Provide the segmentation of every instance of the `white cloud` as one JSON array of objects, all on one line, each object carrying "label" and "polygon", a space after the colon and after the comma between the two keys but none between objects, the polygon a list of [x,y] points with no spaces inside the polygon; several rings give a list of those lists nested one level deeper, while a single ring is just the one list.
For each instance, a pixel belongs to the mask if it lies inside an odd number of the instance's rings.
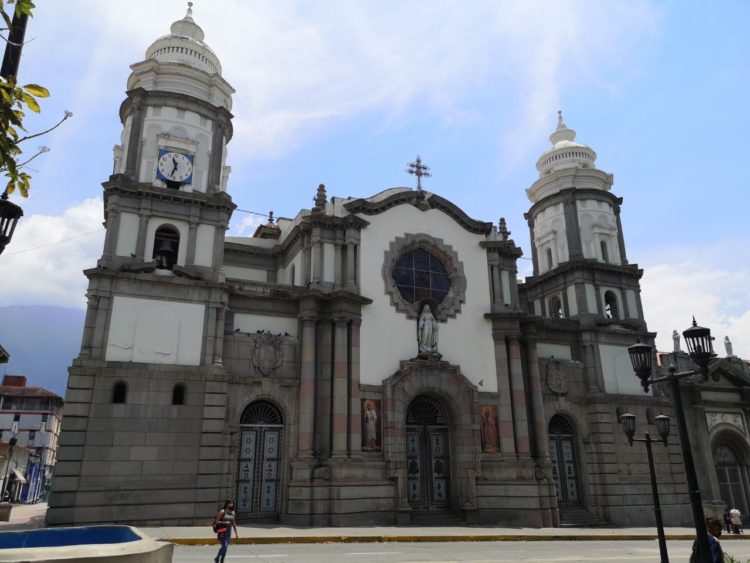
[{"label": "white cloud", "polygon": [[[468,99],[491,84],[498,84],[497,103],[512,104],[516,109],[510,123],[498,128],[498,142],[503,144],[510,165],[523,158],[550,129],[562,98],[597,83],[604,93],[616,88],[599,77],[603,68],[626,67],[632,60],[634,48],[652,35],[657,15],[647,0],[633,0],[596,3],[568,0],[555,2],[518,0],[472,2],[470,9],[460,1],[360,2],[334,0],[312,4],[293,0],[258,0],[250,5],[240,0],[225,0],[212,6],[200,4],[194,7],[194,18],[206,33],[206,40],[222,61],[224,77],[235,87],[233,157],[242,159],[276,157],[295,149],[325,128],[375,109],[387,126],[395,128],[412,117],[436,119],[447,125],[476,119]],[[134,0],[127,2],[79,3],[76,12],[88,29],[84,36],[91,45],[89,67],[80,80],[79,95],[86,100],[97,94],[101,76],[141,58],[148,44],[168,31],[166,21],[184,14],[184,1],[160,1],[159,17],[153,17],[153,1]],[[53,33],[52,26],[40,33]]]},{"label": "white cloud", "polygon": [[[700,250],[680,248],[663,248],[647,262],[643,264],[642,295],[644,314],[650,330],[658,332],[657,343],[659,350],[672,351],[671,331],[676,330],[680,333],[690,326],[693,315],[700,326],[710,328],[715,339],[715,351],[721,356],[725,355],[724,337],[728,335],[733,345],[734,354],[747,359],[750,355],[750,268],[746,261],[730,259],[734,256],[743,256],[742,252],[733,253],[730,248],[717,246]],[[690,259],[680,258],[689,255]]]},{"label": "white cloud", "polygon": [[39,304],[63,306],[84,307],[87,281],[81,270],[95,266],[103,247],[104,229],[102,225],[102,199],[90,198],[67,209],[62,215],[55,216],[43,215],[31,215],[20,220],[11,243],[0,257],[3,274],[0,278],[0,305]]}]

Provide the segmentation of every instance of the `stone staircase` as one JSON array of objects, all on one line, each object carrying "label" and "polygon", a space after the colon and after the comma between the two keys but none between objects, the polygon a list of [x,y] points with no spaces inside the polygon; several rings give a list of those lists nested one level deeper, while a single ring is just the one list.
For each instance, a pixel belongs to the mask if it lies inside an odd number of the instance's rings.
[{"label": "stone staircase", "polygon": [[566,507],[559,510],[560,516],[560,527],[574,528],[602,528],[615,527],[613,524],[602,518],[589,513],[585,508],[579,507]]},{"label": "stone staircase", "polygon": [[437,526],[463,526],[465,524],[457,514],[449,512],[440,512],[416,511],[411,513],[410,524],[412,526],[426,526],[430,527]]}]

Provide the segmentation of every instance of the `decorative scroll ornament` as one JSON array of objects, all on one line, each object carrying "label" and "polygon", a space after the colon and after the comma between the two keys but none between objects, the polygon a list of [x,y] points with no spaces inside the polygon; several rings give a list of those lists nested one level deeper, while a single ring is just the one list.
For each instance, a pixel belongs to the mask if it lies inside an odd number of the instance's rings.
[{"label": "decorative scroll ornament", "polygon": [[545,377],[547,388],[553,393],[560,395],[564,395],[568,393],[570,388],[568,368],[556,361],[547,361],[546,379]]},{"label": "decorative scroll ornament", "polygon": [[273,375],[283,362],[283,352],[282,347],[283,337],[280,335],[274,335],[270,333],[262,333],[255,336],[251,357],[251,362],[262,375],[267,377]]}]

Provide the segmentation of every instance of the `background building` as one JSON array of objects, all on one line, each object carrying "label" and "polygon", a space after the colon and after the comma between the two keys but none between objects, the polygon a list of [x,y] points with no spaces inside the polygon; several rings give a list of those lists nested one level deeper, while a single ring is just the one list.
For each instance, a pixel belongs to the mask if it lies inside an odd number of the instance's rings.
[{"label": "background building", "polygon": [[[5,470],[1,474],[3,479],[8,476],[8,488],[11,492],[11,499],[23,502],[33,502],[41,498],[50,479],[56,462],[57,443],[61,425],[63,402],[62,398],[47,390],[40,387],[27,387],[26,377],[17,375],[5,375],[0,386],[0,438],[8,454],[10,440],[14,438],[16,442],[9,460],[6,454]],[[4,485],[0,490],[6,490]]]},{"label": "background building", "polygon": [[[101,259],[89,270],[88,308],[80,354],[70,369],[60,452],[47,519],[52,524],[122,521],[178,524],[208,521],[223,498],[236,499],[239,519],[322,525],[463,521],[534,526],[602,520],[643,525],[651,499],[645,453],[629,447],[619,428],[619,415],[630,409],[647,421],[670,404],[659,394],[644,395],[630,366],[627,349],[637,338],[652,344],[640,302],[640,269],[628,261],[620,213],[623,200],[612,193],[613,176],[596,168],[596,156],[559,117],[549,148],[537,161],[539,179],[527,190],[534,275],[518,283],[516,262],[522,256],[501,218],[498,224],[470,218],[457,204],[421,188],[425,170],[417,159],[418,189],[392,188],[366,198],[329,197],[323,184],[316,188],[313,207],[260,226],[253,237],[224,237],[234,206],[229,195],[225,148],[232,136],[230,87],[190,10],[132,68],[120,114],[123,127],[112,176],[103,185],[107,234]],[[687,495],[677,444],[656,453],[666,523],[688,524]],[[487,202],[488,214],[501,215],[500,200]]]}]

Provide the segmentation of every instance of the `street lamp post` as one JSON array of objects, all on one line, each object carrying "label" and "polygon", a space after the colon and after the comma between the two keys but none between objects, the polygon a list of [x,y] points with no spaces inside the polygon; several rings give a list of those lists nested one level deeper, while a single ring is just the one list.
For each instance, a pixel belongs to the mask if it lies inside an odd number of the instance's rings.
[{"label": "street lamp post", "polygon": [[[669,563],[668,554],[659,498],[652,449],[652,440],[650,435],[647,431],[644,438],[634,438],[635,430],[635,415],[629,413],[625,413],[620,417],[623,426],[623,430],[627,437],[631,447],[634,442],[642,442],[646,444],[654,508],[657,530],[661,559],[661,563]],[[670,431],[670,418],[665,415],[659,415],[655,417],[655,423],[661,440],[666,448],[667,441]]]},{"label": "street lamp post", "polygon": [[633,368],[642,385],[645,393],[651,384],[665,382],[669,384],[674,406],[683,460],[696,533],[699,560],[704,563],[712,563],[712,559],[699,487],[689,441],[683,404],[679,386],[679,380],[701,374],[704,382],[707,378],[709,361],[715,356],[709,329],[697,325],[694,318],[692,326],[683,332],[691,359],[699,366],[699,370],[691,370],[677,373],[675,366],[670,366],[669,375],[651,380],[652,373],[653,351],[651,346],[639,342],[629,347],[628,350]]}]

